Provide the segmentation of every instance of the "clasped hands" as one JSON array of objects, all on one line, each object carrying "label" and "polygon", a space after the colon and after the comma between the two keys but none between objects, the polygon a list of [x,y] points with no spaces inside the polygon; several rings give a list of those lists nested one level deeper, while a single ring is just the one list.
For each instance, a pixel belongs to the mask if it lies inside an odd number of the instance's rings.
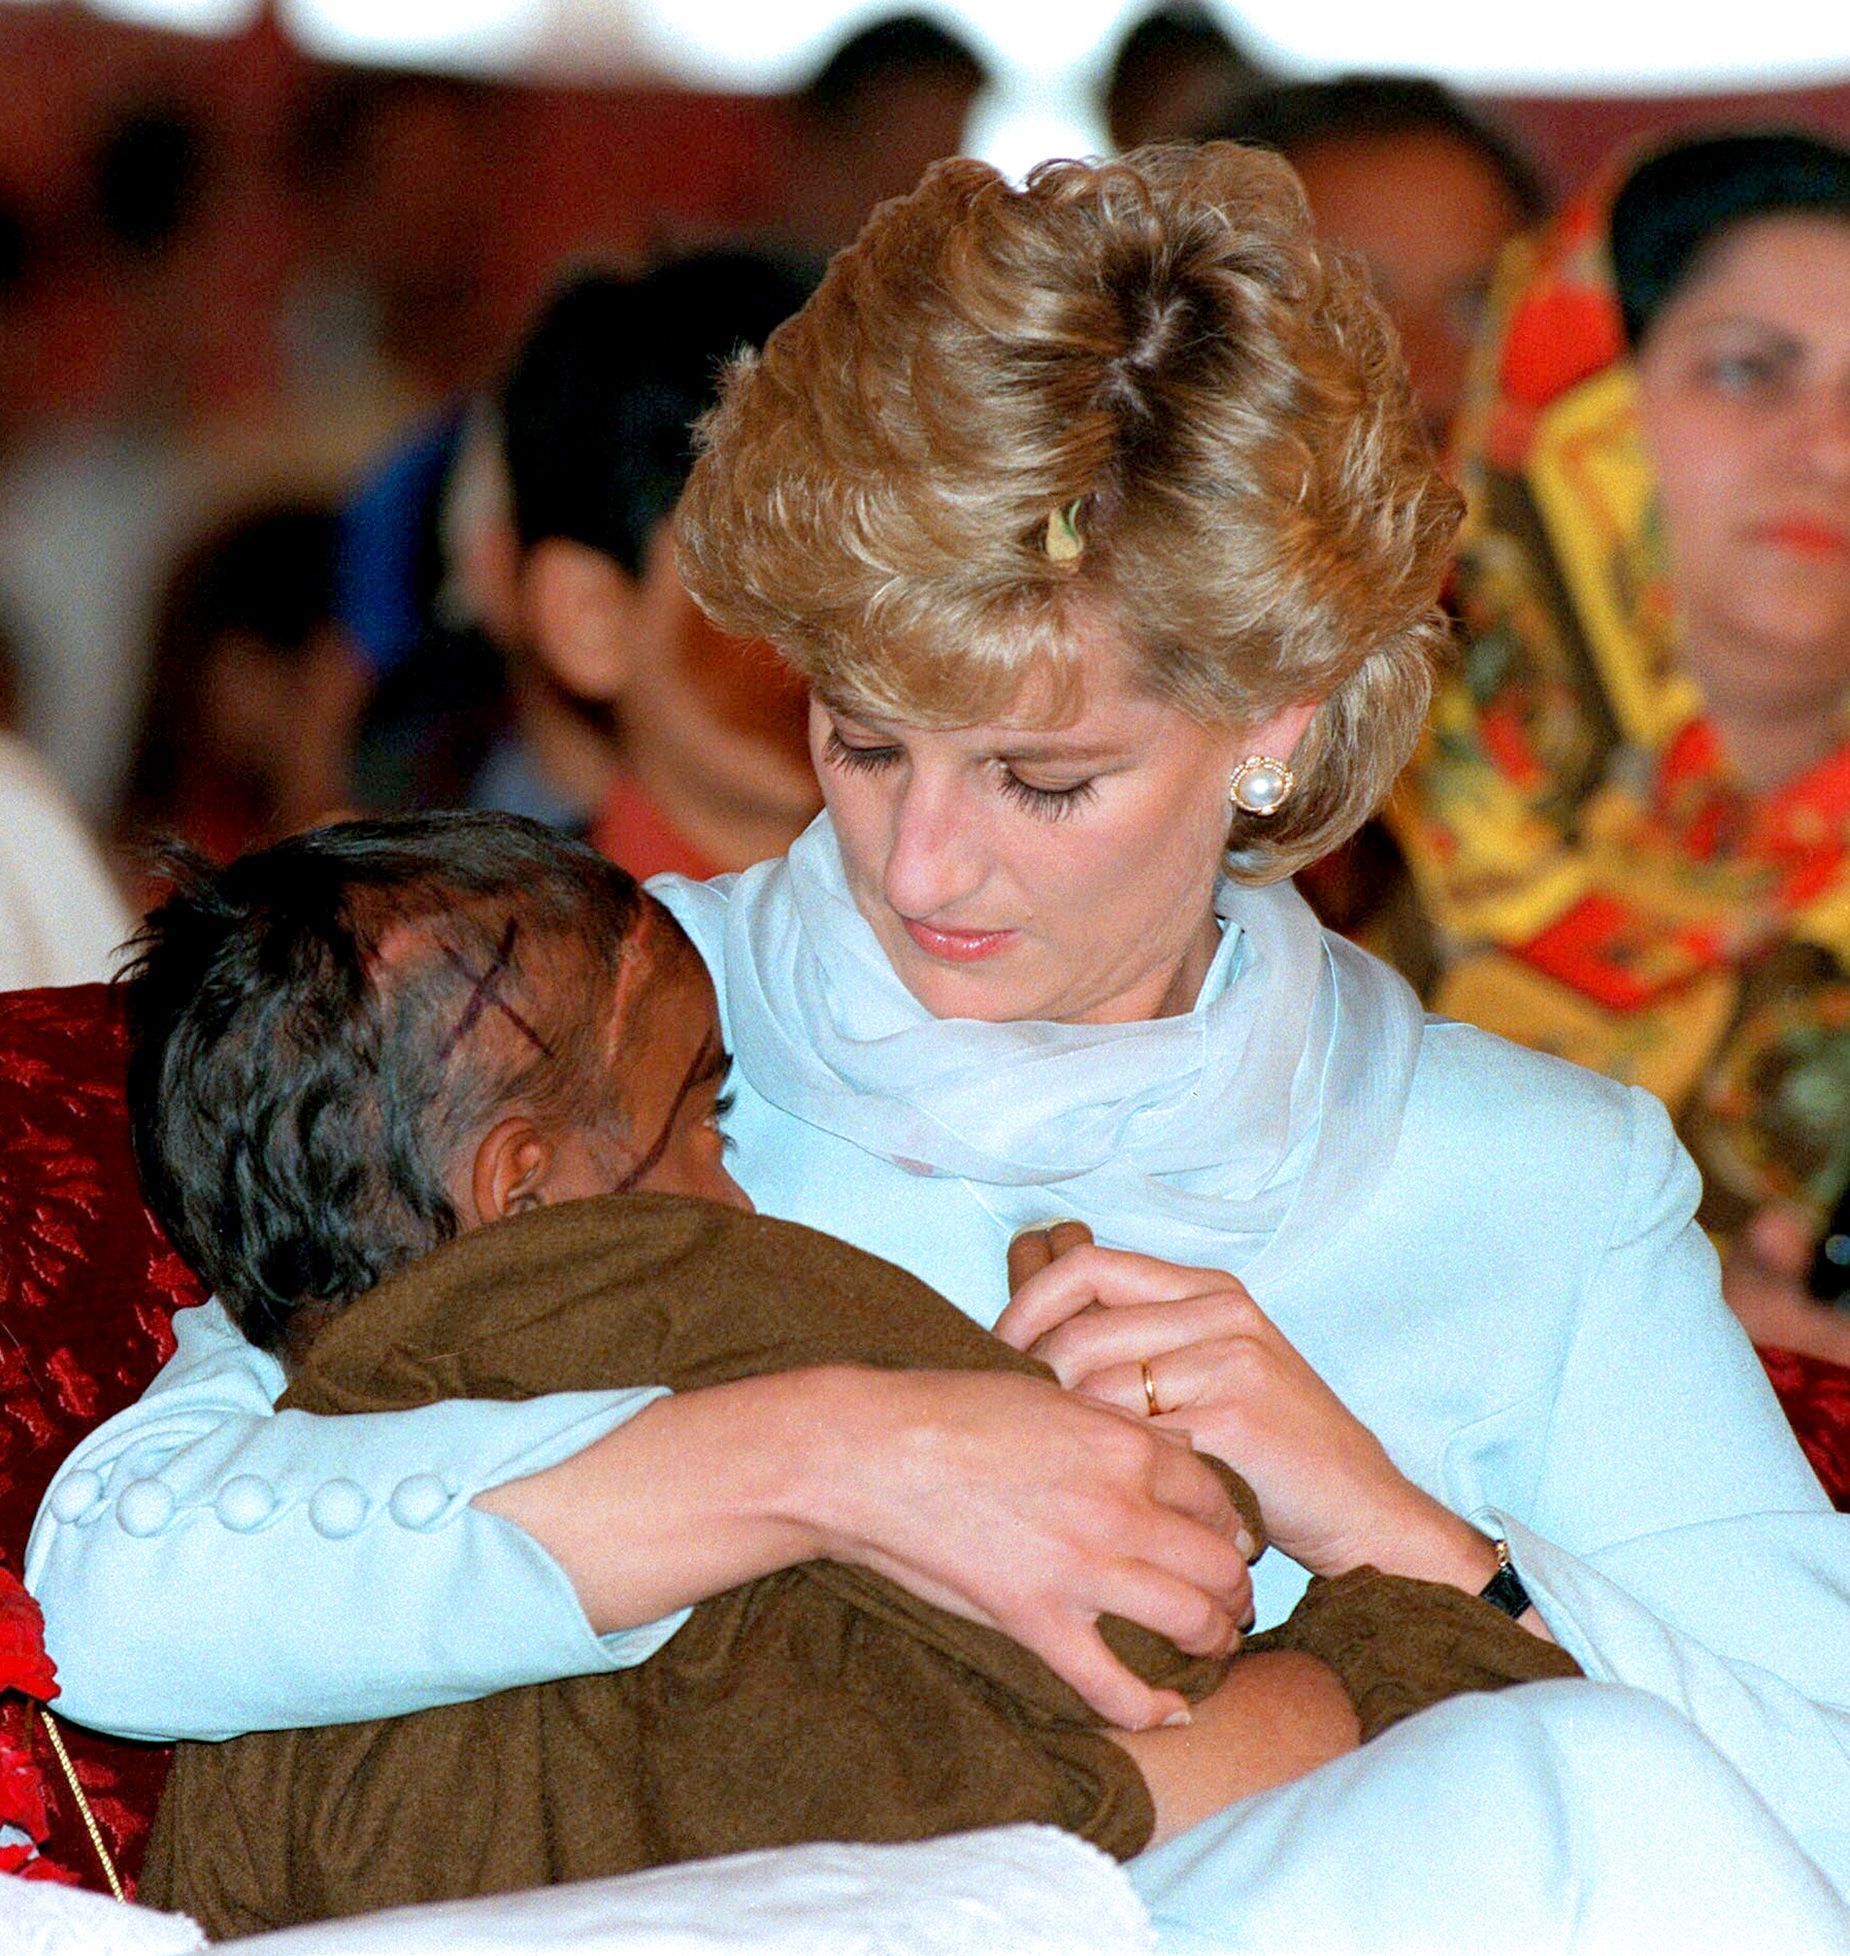
[{"label": "clasped hands", "polygon": [[[1145,1439],[1143,1512],[1134,1515],[1135,1497],[1119,1492],[1114,1539],[1112,1496],[1095,1484],[1117,1470],[1119,1447],[1089,1472],[1077,1461],[1075,1496],[1098,1510],[1095,1539],[1072,1546],[1067,1569],[1041,1569],[1050,1591],[1070,1578],[1114,1571],[1112,1595],[1095,1606],[1143,1622],[1193,1652],[1231,1649],[1251,1619],[1250,1578],[1210,1547],[1239,1527],[1218,1481],[1192,1454],[1210,1452],[1236,1468],[1257,1492],[1276,1546],[1316,1574],[1333,1575],[1362,1563],[1476,1588],[1496,1570],[1495,1551],[1480,1533],[1404,1478],[1380,1445],[1231,1275],[1093,1245],[1084,1225],[1064,1223],[1018,1237],[1010,1252],[1011,1301],[995,1327],[998,1337],[1048,1364],[1078,1410],[1108,1408]],[[1139,1729],[1181,1709],[1122,1673],[1089,1619],[1048,1638],[1048,1623],[1031,1603],[1024,1619],[1003,1621],[1115,1723]],[[1036,1455],[1047,1432],[1044,1412],[1019,1438],[1026,1455]],[[1126,1541],[1139,1544],[1143,1567],[1123,1554]],[[1086,1444],[1103,1446],[1103,1421]]]},{"label": "clasped hands", "polygon": [[1068,1390],[1108,1404],[1234,1466],[1259,1494],[1273,1542],[1315,1573],[1330,1575],[1378,1557],[1385,1540],[1430,1502],[1399,1474],[1381,1445],[1272,1323],[1240,1281],[1230,1275],[1094,1245],[1082,1224],[1063,1223],[1017,1238],[1010,1252],[1011,1301],[994,1328],[1003,1341],[1044,1361]]}]

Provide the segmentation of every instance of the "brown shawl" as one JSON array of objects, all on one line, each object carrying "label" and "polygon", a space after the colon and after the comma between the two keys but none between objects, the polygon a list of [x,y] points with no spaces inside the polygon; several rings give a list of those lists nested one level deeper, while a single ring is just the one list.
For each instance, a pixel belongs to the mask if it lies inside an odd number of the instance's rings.
[{"label": "brown shawl", "polygon": [[[904,1840],[1022,1819],[1055,1822],[1124,1857],[1146,1845],[1155,1815],[1141,1774],[1076,1695],[1022,1647],[855,1567],[818,1560],[710,1598],[647,1663],[384,1720],[181,1746],[151,1847],[142,1898],[189,1911],[219,1936],[399,1904],[503,1891],[810,1839]],[[823,1363],[1047,1374],[901,1270],[812,1230],[681,1198],[635,1195],[562,1205],[473,1233],[437,1251],[354,1304],[321,1335],[283,1404],[325,1414],[382,1411],[459,1397],[522,1399],[551,1391],[661,1382],[680,1390]],[[1226,1662],[1191,1659],[1148,1631],[1108,1617],[1101,1626],[1114,1649],[1146,1679],[1201,1699],[1222,1680]],[[1358,1586],[1362,1631],[1338,1584],[1324,1586],[1340,1620],[1325,1638],[1379,1673],[1404,1596],[1429,1585]],[[1439,1600],[1489,1617],[1492,1642],[1546,1650],[1483,1606],[1447,1590]],[[1459,1686],[1449,1673],[1432,1688],[1399,1691],[1402,1710]],[[1235,1492],[1257,1537],[1258,1508],[1241,1482]]]}]

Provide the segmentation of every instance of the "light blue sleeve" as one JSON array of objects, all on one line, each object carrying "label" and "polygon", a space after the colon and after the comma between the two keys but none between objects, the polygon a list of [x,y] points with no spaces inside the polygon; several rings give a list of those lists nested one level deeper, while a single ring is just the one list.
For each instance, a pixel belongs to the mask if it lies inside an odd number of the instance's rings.
[{"label": "light blue sleeve", "polygon": [[1699,1180],[1658,1101],[1633,1089],[1626,1174],[1611,1203],[1613,1226],[1594,1269],[1552,1413],[1540,1481],[1521,1521],[1497,1505],[1481,1511],[1488,1526],[1509,1539],[1521,1576],[1555,1634],[1593,1678],[1646,1691],[1684,1715],[1725,1757],[1840,1888],[1850,1886],[1850,1518],[1833,1512],[1789,1429],[1747,1339],[1721,1300],[1714,1251],[1693,1220]]},{"label": "light blue sleeve", "polygon": [[285,1381],[277,1362],[247,1343],[215,1303],[175,1314],[177,1351],[141,1399],[91,1434],[58,1472],[42,1503],[27,1550],[26,1581],[45,1609],[48,1647],[60,1674],[60,1709],[82,1723],[140,1739],[221,1738],[245,1731],[367,1719],[485,1695],[514,1685],[622,1667],[645,1659],[685,1620],[685,1614],[599,1638],[563,1571],[522,1529],[469,1505],[478,1492],[569,1458],[662,1395],[655,1389],[560,1394],[523,1402],[447,1402],[395,1414],[324,1417],[273,1409]]}]

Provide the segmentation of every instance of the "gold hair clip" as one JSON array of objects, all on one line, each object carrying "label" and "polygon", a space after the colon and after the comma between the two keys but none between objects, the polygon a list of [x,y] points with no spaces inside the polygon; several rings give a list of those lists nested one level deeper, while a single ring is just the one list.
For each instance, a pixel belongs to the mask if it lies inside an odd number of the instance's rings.
[{"label": "gold hair clip", "polygon": [[1064,507],[1055,509],[1048,517],[1044,539],[1044,550],[1049,559],[1057,563],[1072,563],[1081,557],[1084,545],[1078,526],[1078,517],[1083,499],[1076,499]]}]

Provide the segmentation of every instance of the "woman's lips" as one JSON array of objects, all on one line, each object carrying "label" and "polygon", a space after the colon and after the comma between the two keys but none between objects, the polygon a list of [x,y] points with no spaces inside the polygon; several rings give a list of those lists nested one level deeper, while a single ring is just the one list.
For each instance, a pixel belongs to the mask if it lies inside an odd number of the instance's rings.
[{"label": "woman's lips", "polygon": [[900,919],[914,942],[930,956],[950,962],[975,962],[994,955],[1005,947],[1015,936],[1013,929],[993,930],[962,930],[938,928],[910,918]]},{"label": "woman's lips", "polygon": [[1821,558],[1834,558],[1850,555],[1850,530],[1819,519],[1794,517],[1767,524],[1761,531],[1762,537],[1770,543],[1803,556]]}]

